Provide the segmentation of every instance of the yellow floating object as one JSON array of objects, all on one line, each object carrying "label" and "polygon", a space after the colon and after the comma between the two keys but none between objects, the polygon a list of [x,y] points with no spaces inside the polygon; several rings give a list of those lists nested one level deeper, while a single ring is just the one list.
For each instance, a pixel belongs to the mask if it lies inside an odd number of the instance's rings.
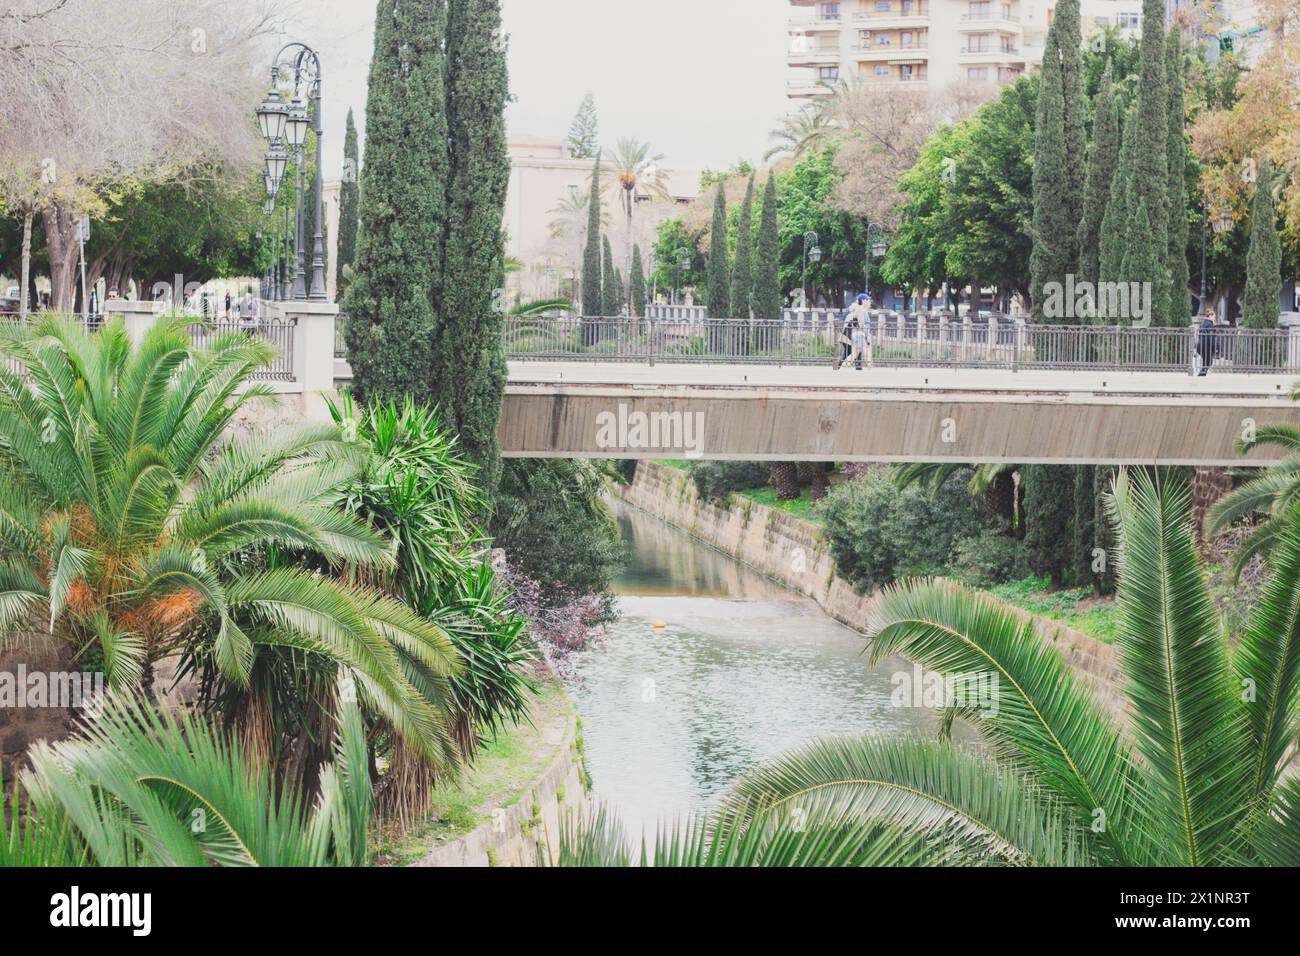
[{"label": "yellow floating object", "polygon": [[654,629],[662,629],[666,627],[665,622],[660,621],[656,621],[653,625]]}]

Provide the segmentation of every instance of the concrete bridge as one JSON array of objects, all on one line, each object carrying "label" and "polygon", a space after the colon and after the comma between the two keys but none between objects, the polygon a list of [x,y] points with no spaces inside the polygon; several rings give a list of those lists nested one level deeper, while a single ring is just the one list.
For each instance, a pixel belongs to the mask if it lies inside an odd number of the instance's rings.
[{"label": "concrete bridge", "polygon": [[1269,449],[1242,456],[1233,447],[1240,436],[1265,424],[1300,424],[1300,404],[1289,400],[1294,374],[1247,374],[1215,371],[1202,378],[1179,372],[901,367],[833,370],[828,366],[803,366],[511,361],[500,429],[503,454],[509,457],[557,457],[768,460],[937,461],[1080,464],[1267,465],[1279,457]]}]

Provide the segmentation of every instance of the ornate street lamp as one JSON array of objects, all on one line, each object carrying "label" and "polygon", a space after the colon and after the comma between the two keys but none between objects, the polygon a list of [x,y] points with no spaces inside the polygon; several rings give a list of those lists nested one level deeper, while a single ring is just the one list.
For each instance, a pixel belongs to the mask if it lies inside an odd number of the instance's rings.
[{"label": "ornate street lamp", "polygon": [[[283,47],[271,62],[271,89],[262,105],[256,111],[263,134],[272,145],[266,159],[265,181],[269,196],[274,197],[278,192],[290,158],[294,159],[295,175],[292,288],[284,297],[328,302],[323,259],[322,158],[323,121],[321,97],[322,75],[319,54],[305,44],[294,42]],[[304,206],[306,156],[305,147],[309,129],[315,133],[314,212],[314,229],[310,287],[307,282],[302,242],[306,213]],[[285,224],[286,256],[289,231],[287,206]],[[289,282],[289,271],[286,267],[284,281]]]},{"label": "ornate street lamp", "polygon": [[865,290],[867,295],[871,294],[870,286],[872,263],[873,258],[880,258],[884,256],[887,250],[887,245],[883,228],[876,224],[870,222],[867,227],[866,236],[868,244],[868,255],[866,259],[864,273]]},{"label": "ornate street lamp", "polygon": [[256,111],[263,136],[272,144],[283,139],[289,108],[280,98],[279,91],[274,82],[265,101]]},{"label": "ornate street lamp", "polygon": [[280,142],[276,142],[266,154],[264,162],[264,177],[270,196],[275,194],[287,168],[289,157]]},{"label": "ornate street lamp", "polygon": [[802,306],[806,308],[808,303],[807,288],[807,275],[808,265],[810,261],[815,265],[821,261],[822,251],[819,245],[819,238],[816,232],[809,230],[803,238],[803,267],[801,281]]}]

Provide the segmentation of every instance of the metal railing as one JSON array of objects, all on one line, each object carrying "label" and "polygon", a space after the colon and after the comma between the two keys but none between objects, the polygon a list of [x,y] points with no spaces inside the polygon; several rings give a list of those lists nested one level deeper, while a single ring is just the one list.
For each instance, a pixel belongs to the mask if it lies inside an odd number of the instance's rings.
[{"label": "metal railing", "polygon": [[253,372],[249,378],[262,381],[294,381],[294,344],[297,320],[263,319],[240,320],[236,319],[221,319],[212,321],[196,323],[188,327],[190,342],[198,349],[208,349],[214,341],[223,336],[241,334],[268,342],[275,350],[275,355],[270,364]]},{"label": "metal railing", "polygon": [[[1123,326],[1031,326],[1019,319],[996,314],[958,317],[879,312],[870,314],[872,362],[876,366],[969,367],[1008,369],[1085,369],[1180,372],[1188,375],[1205,363],[1220,371],[1287,374],[1300,373],[1300,330],[1250,330],[1224,327],[1205,333],[1196,327],[1142,328]],[[839,340],[844,320],[840,313],[801,314],[796,321],[629,318],[506,318],[502,340],[508,359],[519,361],[829,365],[844,349]]]}]

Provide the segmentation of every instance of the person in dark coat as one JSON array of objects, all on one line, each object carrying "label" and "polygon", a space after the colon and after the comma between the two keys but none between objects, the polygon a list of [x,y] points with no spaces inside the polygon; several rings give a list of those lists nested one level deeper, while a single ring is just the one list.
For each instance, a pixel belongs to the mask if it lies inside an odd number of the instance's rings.
[{"label": "person in dark coat", "polygon": [[1198,375],[1203,376],[1207,375],[1217,353],[1217,316],[1214,309],[1207,309],[1199,327],[1196,350],[1200,360],[1200,369]]}]

